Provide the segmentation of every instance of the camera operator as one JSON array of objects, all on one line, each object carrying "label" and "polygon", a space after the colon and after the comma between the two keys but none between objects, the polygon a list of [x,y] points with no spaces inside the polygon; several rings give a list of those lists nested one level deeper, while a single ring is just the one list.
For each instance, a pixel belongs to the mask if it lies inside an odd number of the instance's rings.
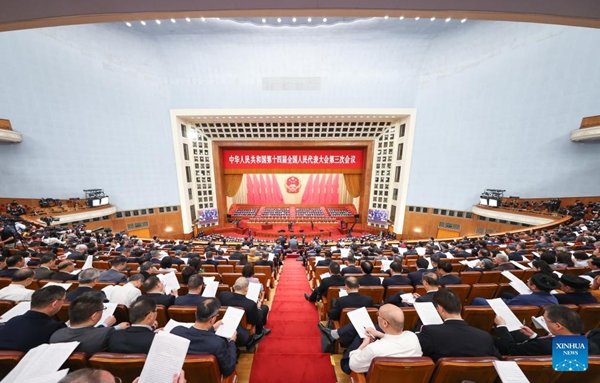
[{"label": "camera operator", "polygon": [[0,245],[5,248],[14,248],[19,238],[19,236],[15,228],[14,229],[14,224],[11,224],[6,221],[0,221]]}]

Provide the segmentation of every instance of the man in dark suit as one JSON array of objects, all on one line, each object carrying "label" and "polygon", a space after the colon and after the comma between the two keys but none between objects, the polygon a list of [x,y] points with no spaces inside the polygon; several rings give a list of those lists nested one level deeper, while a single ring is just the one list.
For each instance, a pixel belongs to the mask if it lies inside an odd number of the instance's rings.
[{"label": "man in dark suit", "polygon": [[438,281],[439,285],[444,286],[450,285],[461,284],[461,280],[459,276],[451,274],[453,267],[450,262],[440,261],[438,264],[437,272],[438,276]]},{"label": "man in dark suit", "polygon": [[[583,332],[583,323],[578,313],[565,306],[557,305],[550,305],[545,307],[544,318],[551,336],[539,337],[534,331],[524,325],[520,331],[509,332],[502,317],[495,317],[496,328],[494,334],[497,337],[496,344],[502,355],[536,356],[534,355],[552,355],[552,336],[567,335],[581,335]],[[596,354],[600,352],[596,343],[590,342],[588,352],[590,354]]]},{"label": "man in dark suit", "polygon": [[305,299],[311,302],[315,302],[321,299],[321,297],[326,296],[328,288],[332,286],[344,286],[345,282],[344,277],[340,275],[340,267],[338,263],[332,262],[329,266],[329,270],[330,276],[323,279],[318,287],[313,290],[310,296],[305,293],[304,295]]},{"label": "man in dark suit", "polygon": [[157,276],[151,276],[145,280],[142,286],[142,290],[146,292],[146,296],[154,300],[158,304],[162,305],[166,308],[174,304],[176,297],[175,295],[167,294],[164,293],[165,286],[163,284]]},{"label": "man in dark suit", "polygon": [[67,294],[67,299],[69,302],[73,301],[78,297],[86,293],[91,292],[96,292],[102,295],[106,301],[106,297],[104,292],[100,290],[96,290],[92,287],[96,284],[100,274],[99,270],[94,268],[90,268],[82,271],[79,273],[78,278],[79,284],[77,288]]},{"label": "man in dark suit", "polygon": [[110,269],[105,271],[100,274],[99,281],[103,282],[122,283],[127,282],[127,276],[123,272],[126,268],[127,257],[122,256],[118,256],[109,260],[109,264],[112,265]]},{"label": "man in dark suit", "polygon": [[205,254],[206,260],[201,263],[204,265],[212,265],[216,266],[220,263],[219,262],[213,259],[213,255],[212,251],[206,251]]},{"label": "man in dark suit", "polygon": [[51,335],[57,330],[66,327],[64,323],[57,321],[51,318],[57,314],[65,300],[66,291],[61,286],[48,286],[34,292],[31,299],[31,309],[24,314],[13,318],[0,327],[0,350],[17,350],[26,352],[44,343],[48,343]]},{"label": "man in dark suit", "polygon": [[40,261],[38,268],[34,269],[35,279],[41,280],[42,279],[50,279],[55,272],[49,268],[54,265],[56,257],[53,253],[49,253],[41,256]]},{"label": "man in dark suit", "polygon": [[359,295],[358,291],[359,287],[358,279],[355,277],[347,277],[345,281],[346,291],[349,295],[341,297],[334,301],[332,307],[329,312],[329,320],[339,320],[343,309],[346,308],[374,307],[372,297]]},{"label": "man in dark suit", "polygon": [[271,272],[275,271],[274,270],[274,262],[268,260],[269,255],[270,254],[266,252],[262,252],[261,257],[261,259],[254,264],[257,266],[268,266],[271,268]]},{"label": "man in dark suit", "polygon": [[[416,302],[432,302],[435,293],[439,290],[439,286],[438,277],[434,272],[425,272],[422,277],[422,284],[426,291],[426,294],[421,296],[416,293],[413,294]],[[394,304],[400,307],[407,305],[407,302],[403,302],[401,295],[404,293],[400,292],[385,299],[385,303],[389,303]]]},{"label": "man in dark suit", "polygon": [[233,292],[221,292],[218,297],[220,302],[225,306],[231,306],[243,308],[246,314],[247,323],[256,326],[255,342],[260,337],[267,335],[272,331],[265,327],[269,310],[268,306],[262,304],[260,299],[257,303],[246,297],[248,291],[249,283],[248,279],[244,277],[239,277],[235,282],[233,286]]},{"label": "man in dark suit", "polygon": [[174,305],[183,306],[193,306],[195,307],[206,298],[202,297],[201,293],[203,285],[203,277],[197,274],[194,274],[189,277],[187,285],[188,289],[188,293],[186,295],[180,296],[175,299]]},{"label": "man in dark suit", "polygon": [[125,353],[142,353],[147,354],[153,341],[155,335],[154,330],[157,326],[157,313],[156,304],[152,298],[141,296],[129,307],[129,317],[131,326],[123,331],[115,332],[110,336],[108,347],[108,352]]},{"label": "man in dark suit", "polygon": [[358,267],[355,264],[355,258],[353,254],[349,254],[346,260],[346,267],[344,267],[341,271],[341,275],[344,276],[347,274],[361,274],[362,270]]},{"label": "man in dark suit", "polygon": [[559,303],[560,304],[586,304],[597,303],[597,299],[589,292],[590,283],[589,281],[578,276],[568,274],[564,274],[560,277],[561,289],[565,294],[556,294],[555,296]]},{"label": "man in dark suit", "polygon": [[494,259],[495,266],[493,270],[505,271],[506,270],[512,270],[516,269],[516,266],[511,263],[510,264],[509,258],[506,254],[497,253]]},{"label": "man in dark suit", "polygon": [[364,275],[358,278],[358,281],[361,286],[380,286],[381,282],[380,278],[372,275],[371,274],[373,270],[373,263],[370,261],[363,261],[361,264],[361,268],[364,273]]},{"label": "man in dark suit", "polygon": [[84,244],[78,244],[75,248],[67,257],[67,259],[75,261],[78,260],[85,261],[87,257],[88,247]]},{"label": "man in dark suit", "polygon": [[190,340],[188,354],[210,354],[216,357],[220,371],[223,376],[230,376],[235,370],[237,358],[237,352],[235,344],[236,337],[235,332],[231,339],[222,338],[216,335],[214,326],[218,316],[218,312],[221,305],[217,299],[213,298],[208,298],[197,306],[196,315],[196,320],[193,326],[189,328],[182,326],[178,326],[171,331],[172,334],[180,336]]},{"label": "man in dark suit", "polygon": [[22,255],[18,254],[10,256],[6,259],[6,269],[0,271],[0,277],[8,278],[12,278],[15,272],[21,268],[25,267],[25,261]]},{"label": "man in dark suit", "polygon": [[316,263],[315,267],[328,266],[332,263],[332,254],[330,251],[326,251],[325,254],[325,259],[321,260]]},{"label": "man in dark suit", "polygon": [[73,261],[67,260],[60,262],[58,266],[58,271],[53,273],[50,279],[64,282],[67,281],[72,281],[77,280],[78,276],[71,274],[75,269],[75,265]]},{"label": "man in dark suit", "polygon": [[416,262],[417,270],[413,272],[408,273],[408,277],[411,281],[414,287],[415,286],[421,284],[423,274],[428,271],[429,262],[425,258],[421,257],[419,257]]},{"label": "man in dark suit", "polygon": [[494,342],[490,334],[484,331],[468,325],[461,317],[462,306],[459,299],[453,291],[443,288],[434,293],[433,301],[440,316],[445,322],[439,325],[427,325],[422,327],[420,332],[417,334],[424,356],[429,356],[435,361],[443,357],[465,357],[488,356],[500,357],[498,350],[494,347]]},{"label": "man in dark suit", "polygon": [[241,247],[242,247],[241,244],[237,244],[235,247],[235,251],[233,252],[229,258],[229,259],[234,260],[240,260],[242,256]]},{"label": "man in dark suit", "polygon": [[412,284],[411,280],[407,277],[401,274],[403,270],[401,263],[395,261],[390,264],[390,270],[391,276],[383,279],[382,286],[387,289],[388,286],[405,285],[410,285]]},{"label": "man in dark suit", "polygon": [[508,254],[509,260],[513,262],[513,260],[518,262],[523,261],[523,257],[526,253],[525,248],[526,245],[523,243],[518,243],[515,245],[510,245],[508,246],[509,250],[514,250],[514,251]]}]

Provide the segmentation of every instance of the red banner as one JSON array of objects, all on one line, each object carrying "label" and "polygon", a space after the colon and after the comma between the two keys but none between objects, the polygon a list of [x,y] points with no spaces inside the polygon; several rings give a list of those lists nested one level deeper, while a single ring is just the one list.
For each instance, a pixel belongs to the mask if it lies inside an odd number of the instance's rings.
[{"label": "red banner", "polygon": [[275,168],[298,169],[362,169],[363,161],[363,150],[359,149],[288,149],[284,150],[266,149],[223,149],[223,163],[225,169],[256,169]]}]

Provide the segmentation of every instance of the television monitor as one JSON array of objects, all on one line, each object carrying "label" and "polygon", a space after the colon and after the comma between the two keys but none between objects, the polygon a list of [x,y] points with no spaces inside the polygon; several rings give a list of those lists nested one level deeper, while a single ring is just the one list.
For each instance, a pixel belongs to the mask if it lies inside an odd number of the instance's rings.
[{"label": "television monitor", "polygon": [[107,197],[102,197],[100,201],[100,205],[108,205],[109,203],[109,198]]},{"label": "television monitor", "polygon": [[498,200],[496,199],[490,198],[489,201],[489,206],[494,207],[498,207]]},{"label": "television monitor", "polygon": [[388,220],[388,213],[386,210],[378,209],[369,209],[368,212],[367,221],[371,223],[384,224],[386,224]]},{"label": "television monitor", "polygon": [[488,205],[488,199],[486,198],[481,197],[480,200],[480,204],[486,206]]},{"label": "television monitor", "polygon": [[100,201],[102,200],[98,199],[92,199],[92,207],[95,207],[100,206]]},{"label": "television monitor", "polygon": [[217,222],[218,220],[218,210],[215,208],[208,208],[206,209],[202,209],[198,211],[198,223],[201,224]]}]

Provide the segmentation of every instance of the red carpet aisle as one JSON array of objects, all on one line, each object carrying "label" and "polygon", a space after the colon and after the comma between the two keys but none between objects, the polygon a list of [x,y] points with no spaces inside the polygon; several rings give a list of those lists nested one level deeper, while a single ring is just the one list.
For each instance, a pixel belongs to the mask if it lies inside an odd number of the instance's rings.
[{"label": "red carpet aisle", "polygon": [[303,293],[307,291],[308,282],[301,262],[289,257],[285,264],[277,289],[273,305],[269,315],[267,327],[272,329],[272,333],[264,338],[260,343],[253,362],[249,383],[304,383],[308,382],[335,383],[336,378],[329,354],[322,353],[320,343],[321,336],[317,327],[318,315],[315,307],[304,300]]}]

